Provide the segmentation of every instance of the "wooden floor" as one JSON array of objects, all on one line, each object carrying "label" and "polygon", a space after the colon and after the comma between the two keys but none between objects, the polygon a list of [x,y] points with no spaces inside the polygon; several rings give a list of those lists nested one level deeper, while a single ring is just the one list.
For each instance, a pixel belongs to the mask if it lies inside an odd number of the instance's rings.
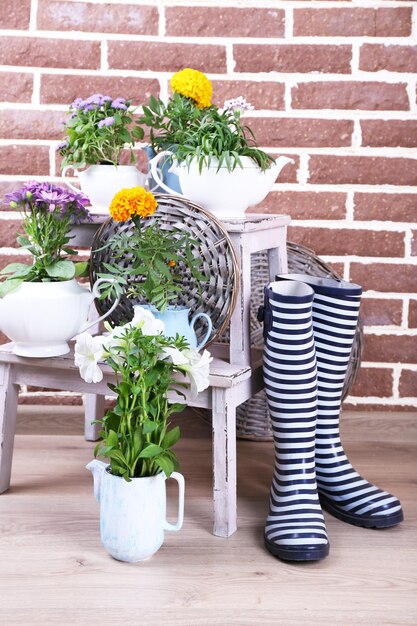
[{"label": "wooden floor", "polygon": [[164,545],[150,561],[130,566],[111,559],[100,544],[98,522],[99,509],[92,492],[92,479],[85,466],[92,456],[93,444],[84,442],[82,435],[82,416],[79,408],[69,408],[58,411],[36,407],[23,407],[20,412],[10,491],[0,497],[0,626],[98,625],[133,626],[247,626],[417,625],[417,495],[416,491],[417,447],[417,414],[348,414],[344,420],[344,432],[351,459],[365,476],[401,497],[407,520],[397,528],[380,531],[357,528],[325,516],[331,543],[330,556],[324,561],[300,565],[281,562],[265,552],[262,542],[263,521],[266,514],[272,457],[271,443],[239,442],[239,531],[227,540],[212,536],[210,427],[194,414],[181,419],[185,435],[177,446],[186,480],[186,519],[181,533],[167,533]]}]

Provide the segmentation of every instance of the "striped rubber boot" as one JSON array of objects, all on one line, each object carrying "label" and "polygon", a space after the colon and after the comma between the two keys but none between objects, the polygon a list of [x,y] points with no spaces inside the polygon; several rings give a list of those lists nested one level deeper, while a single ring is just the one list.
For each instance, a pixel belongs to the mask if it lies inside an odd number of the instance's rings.
[{"label": "striped rubber boot", "polygon": [[265,290],[265,305],[263,312],[265,344],[264,351],[264,375],[265,387],[273,428],[275,448],[275,468],[270,493],[270,507],[265,530],[265,546],[273,555],[285,560],[306,561],[322,559],[329,553],[329,545],[323,515],[318,496],[315,471],[315,440],[317,413],[317,375],[312,323],[312,306],[314,291],[303,283],[279,282],[270,284]]},{"label": "striped rubber boot", "polygon": [[339,421],[342,393],[357,325],[360,303],[361,287],[344,281],[293,274],[279,275],[279,279],[302,281],[312,287],[315,292],[313,306],[313,323],[318,375],[318,417],[316,439],[316,470],[319,495],[322,506],[333,515],[343,521],[363,527],[380,528],[395,526],[403,520],[403,514],[400,502],[397,498],[373,485],[359,475],[347,458],[340,439]]}]

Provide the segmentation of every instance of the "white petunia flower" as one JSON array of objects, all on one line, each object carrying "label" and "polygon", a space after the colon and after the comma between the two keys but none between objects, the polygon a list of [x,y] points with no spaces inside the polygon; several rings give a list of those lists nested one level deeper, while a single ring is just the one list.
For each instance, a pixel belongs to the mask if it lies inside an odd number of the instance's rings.
[{"label": "white petunia flower", "polygon": [[180,369],[187,373],[190,380],[190,394],[192,399],[195,400],[200,392],[209,387],[209,366],[213,358],[207,350],[206,350],[201,354],[195,349],[190,348],[183,351],[183,355],[188,359],[188,365],[181,365]]},{"label": "white petunia flower", "polygon": [[162,356],[163,360],[169,360],[175,365],[189,365],[189,359],[178,349],[174,347],[164,347],[162,350]]},{"label": "white petunia flower", "polygon": [[223,107],[224,111],[238,111],[242,112],[253,110],[254,108],[244,97],[240,96],[237,98],[225,101]]},{"label": "white petunia flower", "polygon": [[131,325],[135,325],[142,329],[142,335],[153,336],[163,334],[165,327],[163,321],[155,318],[151,311],[140,306],[136,306],[134,310],[134,316]]},{"label": "white petunia flower", "polygon": [[76,340],[74,352],[74,361],[76,366],[79,367],[81,377],[88,383],[95,383],[99,382],[103,379],[103,375],[102,371],[98,365],[98,362],[104,357],[104,349],[103,345],[105,340],[104,336],[93,336],[86,332],[79,335]]}]

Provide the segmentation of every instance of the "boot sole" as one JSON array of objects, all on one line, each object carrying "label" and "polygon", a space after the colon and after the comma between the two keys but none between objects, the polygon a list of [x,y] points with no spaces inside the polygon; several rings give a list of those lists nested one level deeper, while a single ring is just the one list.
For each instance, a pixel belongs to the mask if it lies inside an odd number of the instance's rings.
[{"label": "boot sole", "polygon": [[329,544],[314,546],[279,546],[264,537],[265,548],[274,556],[287,561],[311,561],[320,560],[328,556],[329,552]]},{"label": "boot sole", "polygon": [[378,518],[368,515],[357,515],[353,513],[348,513],[342,510],[323,494],[319,493],[319,498],[322,508],[341,521],[357,526],[367,528],[387,528],[395,526],[402,522],[404,518],[403,511],[401,510],[391,515],[381,516]]}]

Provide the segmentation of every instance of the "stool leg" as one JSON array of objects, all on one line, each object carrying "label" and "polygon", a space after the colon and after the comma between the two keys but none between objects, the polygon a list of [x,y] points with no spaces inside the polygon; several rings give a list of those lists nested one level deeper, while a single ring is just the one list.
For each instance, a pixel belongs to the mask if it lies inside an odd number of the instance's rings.
[{"label": "stool leg", "polygon": [[18,386],[12,383],[11,376],[11,369],[10,365],[0,364],[0,494],[8,489],[10,485],[11,471],[15,430],[18,399]]},{"label": "stool leg", "polygon": [[96,420],[100,420],[103,418],[105,410],[105,397],[106,396],[86,393],[83,398],[84,404],[84,433],[86,441],[96,441],[100,438],[98,433],[101,429],[101,425],[96,423],[91,423]]},{"label": "stool leg", "polygon": [[219,389],[213,388],[212,395],[213,458],[213,467],[214,489],[213,495],[214,503],[214,523],[213,534],[222,537],[228,537],[236,531],[237,527],[236,461],[236,407],[232,400],[233,389]]}]

